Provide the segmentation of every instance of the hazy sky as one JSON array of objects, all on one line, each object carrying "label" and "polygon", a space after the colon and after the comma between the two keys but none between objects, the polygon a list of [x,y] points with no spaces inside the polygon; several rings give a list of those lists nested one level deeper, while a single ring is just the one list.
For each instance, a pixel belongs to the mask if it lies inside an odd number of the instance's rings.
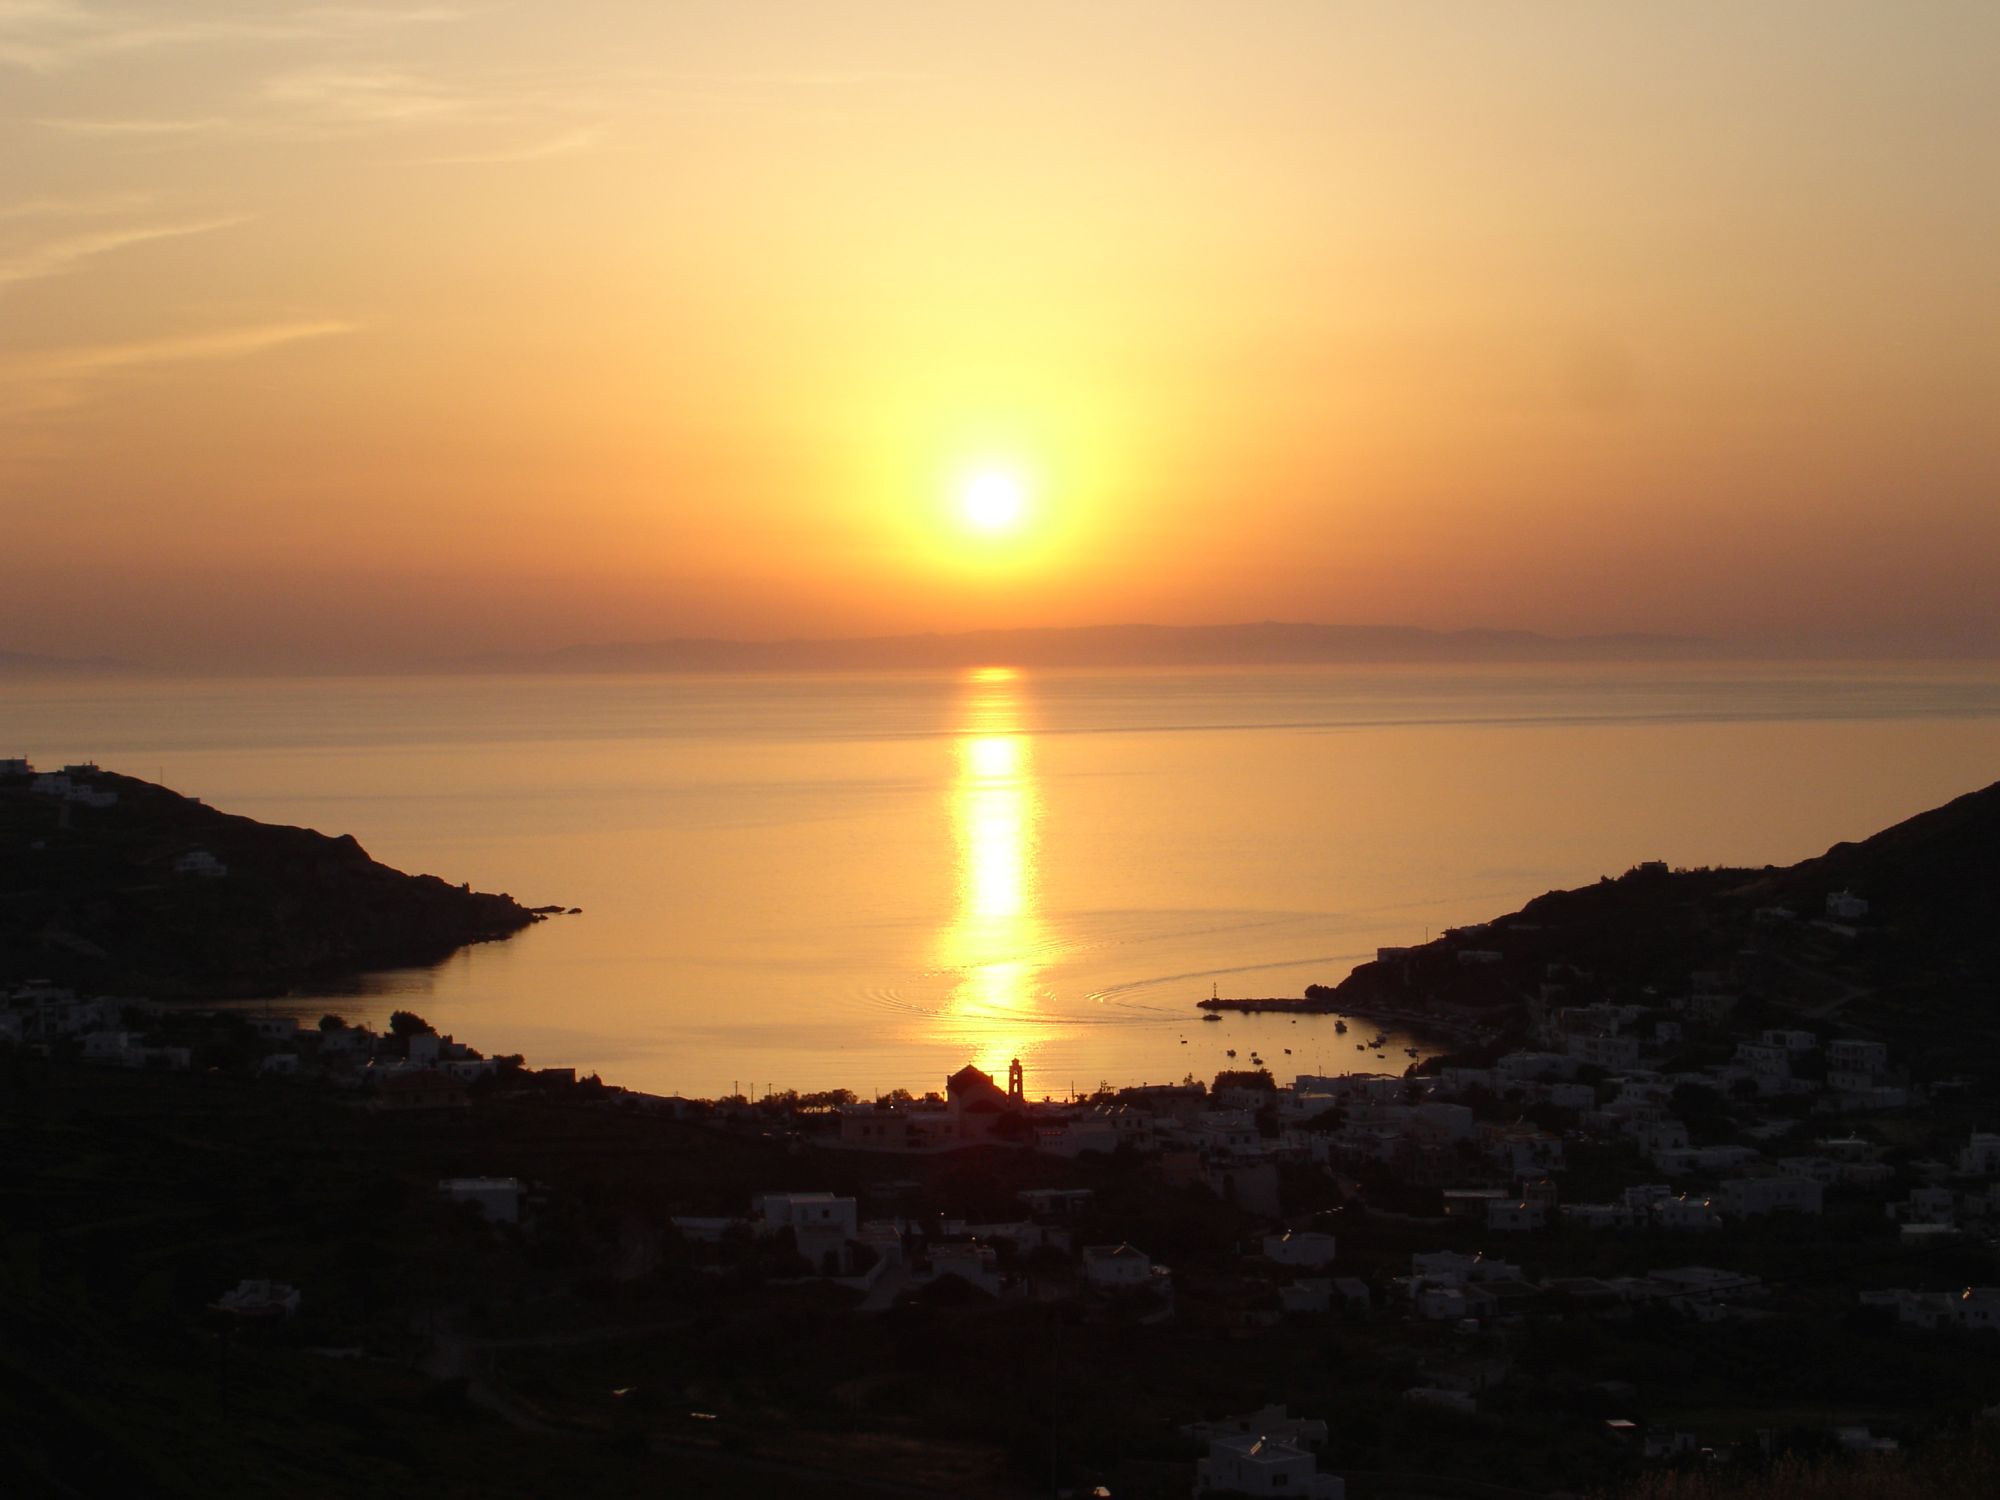
[{"label": "hazy sky", "polygon": [[[242,663],[707,633],[765,636],[1137,620],[1296,619],[1741,634],[1776,640],[2000,648],[2000,4],[1974,3],[1343,4],[1328,0],[1041,4],[473,0],[463,5],[0,0],[0,648]],[[958,498],[982,471],[1019,488],[1021,523],[987,534],[963,522]]]}]

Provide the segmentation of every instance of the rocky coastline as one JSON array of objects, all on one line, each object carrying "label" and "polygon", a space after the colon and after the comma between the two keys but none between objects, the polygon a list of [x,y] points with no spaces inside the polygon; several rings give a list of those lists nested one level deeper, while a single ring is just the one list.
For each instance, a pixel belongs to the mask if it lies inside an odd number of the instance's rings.
[{"label": "rocky coastline", "polygon": [[43,980],[92,992],[142,994],[162,999],[217,999],[275,995],[325,976],[436,963],[469,944],[505,939],[546,917],[504,893],[485,893],[429,875],[410,875],[372,859],[355,839],[228,814],[160,785],[86,765],[42,772],[17,761],[0,763],[0,982]]}]

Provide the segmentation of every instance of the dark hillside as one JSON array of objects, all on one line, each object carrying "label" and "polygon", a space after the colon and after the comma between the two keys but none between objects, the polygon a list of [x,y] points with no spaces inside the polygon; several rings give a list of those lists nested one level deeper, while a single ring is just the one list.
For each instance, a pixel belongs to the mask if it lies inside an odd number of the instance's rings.
[{"label": "dark hillside", "polygon": [[2000,782],[1907,820],[1862,841],[1837,843],[1826,854],[1775,873],[1766,887],[1752,887],[1748,893],[1816,914],[1830,891],[1849,890],[1868,899],[1870,920],[1940,944],[1976,951],[1990,964],[2000,956]]},{"label": "dark hillside", "polygon": [[83,990],[173,997],[271,993],[316,974],[434,962],[466,943],[504,937],[539,919],[509,896],[474,892],[431,876],[411,876],[374,861],[354,839],[228,815],[152,783],[93,769],[72,778],[87,800],[67,800],[19,774],[0,780],[0,984],[40,977]]},{"label": "dark hillside", "polygon": [[[1882,1029],[1937,1064],[2000,1069],[2000,783],[1787,868],[1671,870],[1650,864],[1578,889],[1546,893],[1515,911],[1355,969],[1339,986],[1312,986],[1307,1001],[1318,1009],[1389,1010],[1502,1025],[1535,1001],[1571,1006],[1601,999],[1663,1006],[1707,988],[1765,1007],[1770,1021],[1840,1017],[1849,1024]],[[1844,914],[1828,901],[1844,894],[1866,904]]]}]

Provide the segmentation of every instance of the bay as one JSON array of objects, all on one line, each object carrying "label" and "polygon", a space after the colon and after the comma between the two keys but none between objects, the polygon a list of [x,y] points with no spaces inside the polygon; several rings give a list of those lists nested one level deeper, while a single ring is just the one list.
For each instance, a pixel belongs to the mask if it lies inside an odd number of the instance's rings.
[{"label": "bay", "polygon": [[1372,667],[859,675],[40,680],[5,685],[4,753],[100,762],[258,818],[351,833],[386,863],[581,910],[427,968],[370,975],[289,997],[277,1008],[381,1022],[408,1007],[475,1046],[661,1093],[933,1089],[968,1060],[999,1075],[1019,1056],[1032,1095],[1213,1073],[1258,1055],[1278,1073],[1398,1069],[1425,1041],[1392,1030],[1381,1052],[1360,1051],[1326,1019],[1249,1015],[1201,1024],[1193,1004],[1207,995],[1295,995],[1309,982],[1335,983],[1379,945],[1406,943],[1652,858],[1679,864],[1787,864],[1989,783],[2000,766],[2000,670],[1989,664],[1759,664],[1446,668]]}]

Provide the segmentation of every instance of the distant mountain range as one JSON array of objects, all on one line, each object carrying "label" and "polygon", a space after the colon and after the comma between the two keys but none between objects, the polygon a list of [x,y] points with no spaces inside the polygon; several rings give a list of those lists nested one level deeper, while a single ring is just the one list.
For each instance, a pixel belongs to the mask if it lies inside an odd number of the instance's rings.
[{"label": "distant mountain range", "polygon": [[133,662],[107,657],[71,658],[5,651],[0,651],[0,678],[49,675],[103,675],[146,672],[150,669]]},{"label": "distant mountain range", "polygon": [[575,645],[539,653],[491,654],[454,661],[456,670],[577,672],[736,671],[862,668],[948,668],[983,665],[1046,667],[1194,666],[1305,663],[1418,663],[1708,659],[1730,654],[1716,642],[1698,637],[1634,634],[1557,637],[1532,632],[1483,629],[1439,631],[1403,626],[1263,622],[1208,626],[1118,625],[997,630],[834,639],[754,641],[707,638]]}]

